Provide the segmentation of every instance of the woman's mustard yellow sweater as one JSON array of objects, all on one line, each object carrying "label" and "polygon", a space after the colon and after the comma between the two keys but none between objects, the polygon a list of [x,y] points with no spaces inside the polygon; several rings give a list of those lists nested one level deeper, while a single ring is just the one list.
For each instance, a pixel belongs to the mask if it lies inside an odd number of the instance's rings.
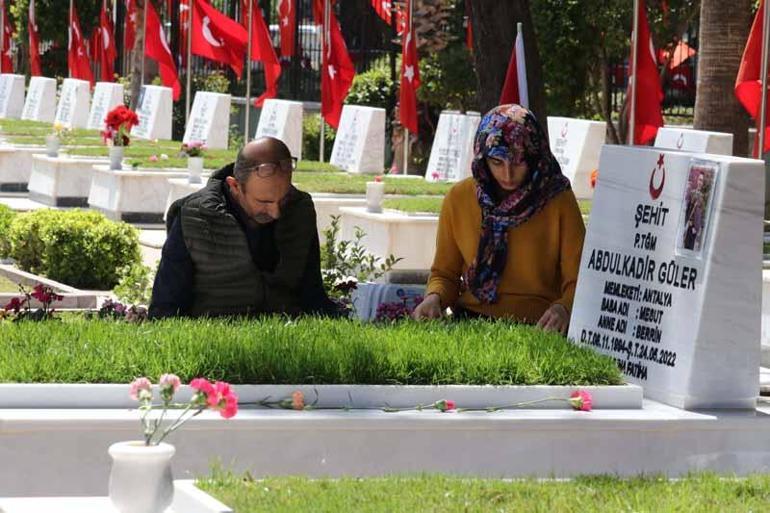
[{"label": "woman's mustard yellow sweater", "polygon": [[436,251],[426,294],[438,293],[443,307],[451,307],[457,304],[467,309],[487,316],[513,318],[521,322],[536,323],[550,305],[559,302],[571,312],[585,233],[585,228],[575,196],[571,190],[564,191],[549,201],[543,209],[521,225],[509,229],[507,260],[498,288],[498,302],[494,304],[483,304],[468,290],[460,291],[460,278],[475,259],[481,235],[481,210],[477,200],[474,179],[468,178],[455,185],[445,197],[439,220]]}]

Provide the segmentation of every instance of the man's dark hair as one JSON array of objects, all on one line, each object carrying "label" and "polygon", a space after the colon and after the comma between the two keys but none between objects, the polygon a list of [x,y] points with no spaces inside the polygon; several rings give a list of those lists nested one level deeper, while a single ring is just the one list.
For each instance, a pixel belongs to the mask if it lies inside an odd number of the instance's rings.
[{"label": "man's dark hair", "polygon": [[[255,171],[258,165],[265,162],[248,158],[244,155],[245,145],[238,152],[234,166],[233,175],[241,184],[245,184],[250,174]],[[269,146],[269,150],[275,156],[274,159],[278,161],[291,160],[292,156],[290,151],[284,142],[278,139],[270,137],[265,137],[260,139],[266,139]],[[286,172],[282,167],[278,173],[285,174]]]}]

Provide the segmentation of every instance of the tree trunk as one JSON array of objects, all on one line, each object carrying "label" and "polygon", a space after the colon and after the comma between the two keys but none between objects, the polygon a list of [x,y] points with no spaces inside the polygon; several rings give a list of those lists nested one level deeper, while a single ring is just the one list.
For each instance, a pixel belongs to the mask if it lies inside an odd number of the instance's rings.
[{"label": "tree trunk", "polygon": [[472,26],[474,38],[474,56],[478,87],[477,92],[479,106],[483,113],[498,105],[512,51],[515,43],[517,21],[523,24],[530,109],[535,115],[545,130],[547,126],[545,97],[540,60],[528,0],[470,0]]},{"label": "tree trunk", "polygon": [[137,20],[135,44],[132,54],[131,63],[130,106],[131,110],[136,110],[143,78],[142,76],[145,41],[145,13],[144,9],[145,5],[145,0],[136,0],[136,12]]},{"label": "tree trunk", "polygon": [[749,117],[737,100],[734,93],[734,85],[751,24],[751,12],[752,0],[701,0],[699,39],[699,53],[694,127],[698,129],[732,133],[734,137],[733,151],[735,155],[746,155],[749,147],[748,137]]}]

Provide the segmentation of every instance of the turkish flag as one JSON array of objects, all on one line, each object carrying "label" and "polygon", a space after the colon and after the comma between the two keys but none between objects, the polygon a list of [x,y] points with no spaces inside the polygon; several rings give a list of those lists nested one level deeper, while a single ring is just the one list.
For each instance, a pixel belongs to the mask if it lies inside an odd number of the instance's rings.
[{"label": "turkish flag", "polygon": [[136,0],[126,0],[126,19],[124,37],[124,47],[130,51],[134,49],[136,38],[136,32],[138,20],[137,15]]},{"label": "turkish flag", "polygon": [[30,0],[28,15],[29,55],[30,53],[30,70],[32,76],[42,76],[42,71],[39,44],[39,34],[35,14],[35,0]]},{"label": "turkish flag", "polygon": [[[763,22],[765,3],[762,1],[755,17],[743,55],[735,85],[735,95],[748,113],[754,118],[757,127],[759,130],[762,90],[761,63],[763,31]],[[763,153],[770,151],[770,130],[766,119],[764,148]],[[755,139],[753,156],[758,157],[758,141]]]},{"label": "turkish flag", "polygon": [[243,71],[244,60],[248,44],[248,33],[241,24],[224,15],[213,7],[205,0],[193,0],[192,7],[192,53],[214,61],[221,62],[229,65],[240,80]]},{"label": "turkish flag", "polygon": [[371,0],[373,6],[378,16],[389,25],[392,23],[392,0]]},{"label": "turkish flag", "polygon": [[180,0],[179,6],[180,46],[182,50],[181,55],[181,62],[186,65],[187,59],[188,38],[189,38],[190,21],[191,15],[190,0]]},{"label": "turkish flag", "polygon": [[114,75],[114,62],[117,56],[112,22],[108,13],[106,4],[106,0],[103,0],[102,7],[100,13],[100,25],[96,32],[97,36],[96,46],[97,52],[97,58],[101,65],[101,80],[105,82],[113,82],[115,78]]},{"label": "turkish flag", "polygon": [[[261,107],[265,99],[277,97],[278,80],[281,74],[281,65],[275,52],[267,25],[262,14],[261,10],[255,0],[246,0],[243,4],[243,13],[248,17],[249,9],[248,1],[252,1],[252,22],[251,61],[259,61],[263,63],[265,74],[266,91],[259,97],[254,100],[255,107]],[[248,19],[245,17],[243,21],[245,26],[248,27]]]},{"label": "turkish flag", "polygon": [[417,98],[417,90],[420,86],[420,77],[416,41],[413,32],[412,21],[409,17],[410,7],[409,3],[413,2],[413,0],[409,0],[405,10],[407,15],[406,22],[406,29],[402,38],[402,61],[400,87],[400,104],[399,111],[401,124],[413,133],[418,133]]},{"label": "turkish flag", "polygon": [[[330,12],[329,25],[322,28],[324,33],[322,50],[323,54],[321,76],[321,112],[323,117],[330,126],[338,128],[344,101],[348,94],[355,74],[355,69],[350,57],[337,19],[333,12]],[[324,0],[314,0],[314,14],[317,24],[323,25]]]},{"label": "turkish flag", "polygon": [[292,57],[295,53],[295,39],[297,19],[296,12],[296,0],[278,0],[278,5],[281,51],[281,56],[285,58]]},{"label": "turkish flag", "polygon": [[2,9],[4,22],[4,26],[2,44],[2,55],[0,61],[0,66],[2,69],[2,73],[13,73],[12,46],[12,26],[10,21],[8,12],[5,7],[5,0],[0,0],[0,9]]},{"label": "turkish flag", "polygon": [[88,80],[93,86],[94,80],[90,65],[90,61],[86,49],[86,42],[83,36],[74,2],[69,14],[69,34],[68,57],[68,65],[70,76],[77,79]]},{"label": "turkish flag", "polygon": [[[629,84],[626,97],[632,98],[632,92],[637,83],[635,103],[635,124],[632,144],[644,145],[654,140],[658,130],[664,123],[662,114],[661,105],[664,95],[662,90],[655,52],[646,15],[645,2],[641,0],[639,4],[639,17],[638,36],[636,40],[637,69],[633,70],[633,61],[629,58]],[[626,110],[630,117],[630,109]]]},{"label": "turkish flag", "polygon": [[174,101],[178,101],[181,93],[181,85],[178,78],[177,70],[173,55],[168,45],[164,31],[157,12],[150,1],[146,1],[146,10],[145,56],[155,60],[158,64],[162,85],[172,88]]},{"label": "turkish flag", "polygon": [[529,109],[528,87],[526,65],[524,41],[522,32],[517,31],[516,37],[499,103],[502,105],[507,104],[518,104]]}]

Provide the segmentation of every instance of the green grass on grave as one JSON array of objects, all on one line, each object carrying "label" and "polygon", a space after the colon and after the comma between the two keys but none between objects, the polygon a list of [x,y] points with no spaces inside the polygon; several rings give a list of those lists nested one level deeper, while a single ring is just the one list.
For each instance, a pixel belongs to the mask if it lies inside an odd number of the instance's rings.
[{"label": "green grass on grave", "polygon": [[412,198],[388,198],[383,201],[383,207],[387,209],[392,209],[412,213],[429,213],[439,215],[444,197],[414,197]]}]

